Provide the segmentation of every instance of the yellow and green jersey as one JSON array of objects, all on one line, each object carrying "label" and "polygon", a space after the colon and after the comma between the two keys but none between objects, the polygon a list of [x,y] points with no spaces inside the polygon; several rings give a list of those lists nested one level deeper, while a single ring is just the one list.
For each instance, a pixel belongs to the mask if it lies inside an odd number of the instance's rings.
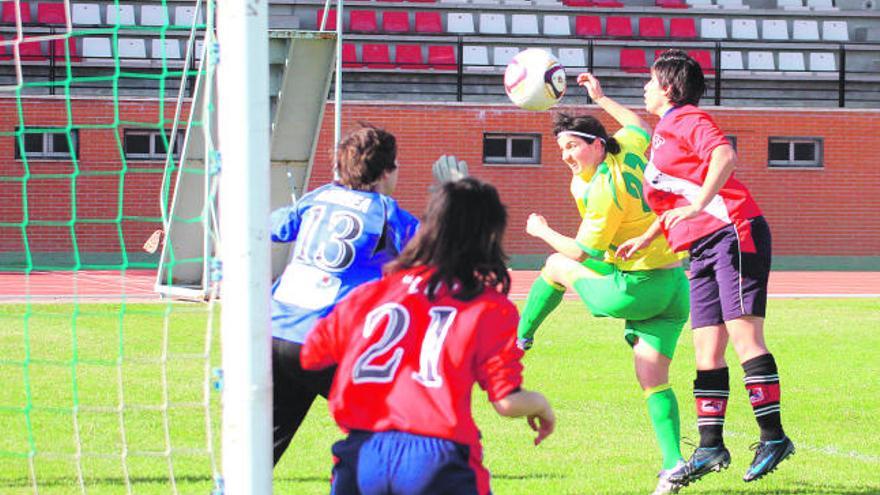
[{"label": "yellow and green jersey", "polygon": [[620,243],[643,234],[656,218],[644,200],[642,184],[646,162],[645,153],[650,142],[650,136],[641,128],[634,126],[626,126],[613,135],[622,148],[618,154],[608,154],[591,177],[573,176],[571,190],[582,218],[576,239],[580,247],[590,256],[615,265],[621,271],[631,271],[657,269],[681,259],[685,254],[678,255],[672,252],[664,236],[659,236],[648,246],[639,251],[629,260],[617,259],[615,252]]}]

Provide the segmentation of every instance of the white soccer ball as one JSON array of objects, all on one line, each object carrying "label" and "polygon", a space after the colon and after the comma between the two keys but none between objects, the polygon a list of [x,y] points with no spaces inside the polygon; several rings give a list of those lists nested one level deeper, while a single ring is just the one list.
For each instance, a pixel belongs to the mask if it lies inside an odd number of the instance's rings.
[{"label": "white soccer ball", "polygon": [[529,110],[547,110],[559,102],[566,90],[566,78],[564,68],[551,53],[543,49],[529,48],[518,53],[507,66],[504,77],[504,85],[506,94],[513,103],[521,108]]}]

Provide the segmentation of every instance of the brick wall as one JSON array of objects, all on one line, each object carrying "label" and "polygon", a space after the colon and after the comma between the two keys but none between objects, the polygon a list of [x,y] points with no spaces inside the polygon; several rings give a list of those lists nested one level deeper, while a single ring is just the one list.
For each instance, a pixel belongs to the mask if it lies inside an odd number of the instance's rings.
[{"label": "brick wall", "polygon": [[[772,226],[776,256],[879,256],[880,248],[880,168],[874,161],[880,154],[880,111],[854,110],[709,109],[725,132],[736,137],[740,160],[737,177],[749,186]],[[511,214],[505,249],[512,255],[536,255],[548,252],[546,245],[524,234],[525,219],[530,212],[542,212],[559,231],[574,233],[579,219],[568,191],[569,171],[560,161],[555,141],[549,131],[552,114],[521,111],[508,105],[385,103],[346,103],[343,107],[343,133],[361,120],[385,127],[398,137],[400,174],[397,196],[405,208],[420,214],[432,182],[431,165],[440,154],[452,154],[468,162],[472,175],[496,184]],[[76,181],[77,218],[158,217],[161,173],[128,173],[121,182],[120,175],[86,176],[88,171],[120,172],[121,166],[113,130],[81,129],[79,174]],[[32,178],[26,187],[30,219],[70,221],[70,196],[76,169],[69,163],[30,161],[30,174],[63,174],[60,178]],[[502,167],[481,164],[483,132],[542,133],[542,166]],[[770,169],[767,165],[767,136],[821,137],[824,141],[824,169]],[[13,137],[0,134],[0,222],[22,221],[21,182],[9,182],[8,177],[22,177],[22,163],[14,159]],[[64,126],[68,114],[63,101],[28,97],[23,106],[24,125]],[[97,224],[76,224],[78,246],[81,251],[117,251],[121,245],[116,227]],[[74,125],[116,124],[114,106],[110,100],[74,99],[71,104]],[[310,186],[329,181],[333,134],[333,105],[327,105]],[[28,232],[32,251],[71,249],[70,228],[66,226],[29,227]],[[117,120],[160,124],[162,120],[155,101],[120,102]],[[128,249],[137,249],[157,226],[156,222],[124,220],[122,229]],[[0,99],[0,133],[10,134],[20,122],[14,99]],[[0,252],[21,251],[20,228],[0,225]],[[594,113],[613,132],[618,127],[595,106],[561,106],[562,111]],[[128,162],[129,167],[161,169],[161,163]],[[169,128],[173,105],[168,103],[164,112]]]}]

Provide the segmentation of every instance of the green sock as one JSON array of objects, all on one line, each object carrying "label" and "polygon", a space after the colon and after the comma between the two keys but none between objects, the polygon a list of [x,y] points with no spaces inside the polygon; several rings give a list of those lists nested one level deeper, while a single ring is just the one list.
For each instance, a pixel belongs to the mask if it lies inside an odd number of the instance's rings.
[{"label": "green sock", "polygon": [[663,469],[669,469],[675,466],[678,461],[683,459],[680,448],[680,422],[678,402],[669,384],[646,390],[648,409],[656,436],[663,456]]},{"label": "green sock", "polygon": [[559,286],[547,281],[543,275],[539,275],[531,288],[524,308],[521,315],[517,333],[519,338],[523,338],[532,339],[537,329],[546,317],[558,306],[562,299],[565,291],[564,286]]}]

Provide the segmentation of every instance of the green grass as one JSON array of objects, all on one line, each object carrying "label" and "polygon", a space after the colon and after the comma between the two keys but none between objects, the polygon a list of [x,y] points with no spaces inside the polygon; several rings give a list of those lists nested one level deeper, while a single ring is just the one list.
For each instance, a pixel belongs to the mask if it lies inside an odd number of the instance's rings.
[{"label": "green grass", "polygon": [[[784,426],[797,445],[798,453],[767,478],[748,485],[740,480],[752,456],[749,445],[757,439],[757,430],[741,381],[742,372],[731,353],[731,396],[726,425],[726,441],[733,455],[732,467],[685,489],[680,493],[723,494],[746,493],[807,494],[880,494],[880,435],[876,435],[880,411],[880,299],[770,300],[767,339],[779,365],[782,378]],[[654,487],[660,458],[632,368],[631,352],[623,342],[621,321],[591,318],[578,302],[564,302],[538,333],[535,347],[526,357],[526,387],[544,392],[557,412],[558,430],[539,447],[532,446],[532,433],[523,421],[497,417],[481,391],[475,391],[475,415],[484,435],[485,462],[492,473],[495,494],[648,494]],[[0,306],[0,453],[0,495],[34,493],[28,478],[27,459],[9,452],[27,452],[30,440],[36,443],[39,493],[79,493],[75,467],[69,460],[41,456],[41,452],[74,452],[72,414],[42,409],[69,409],[73,393],[70,376],[75,368],[78,378],[77,396],[81,404],[116,404],[118,391],[115,360],[121,355],[154,359],[162,348],[162,316],[168,306],[128,305],[121,324],[112,305],[81,306],[80,313],[94,314],[92,321],[77,319],[79,347],[72,347],[70,306],[34,306],[28,319],[32,350],[44,364],[31,366],[34,437],[29,440],[22,413],[10,410],[24,402],[22,365],[24,306]],[[330,445],[341,436],[327,414],[326,402],[319,399],[275,473],[275,493],[305,495],[329,492]],[[82,467],[88,493],[126,493],[121,467],[118,416],[114,413],[88,415],[80,421],[85,451],[102,451],[110,457],[86,457]],[[196,306],[171,306],[169,348],[176,357],[197,352],[204,343],[205,312]],[[672,382],[681,404],[683,435],[697,439],[690,388],[694,376],[693,349],[687,329],[673,363]],[[123,365],[126,404],[156,404],[162,401],[158,364]],[[141,451],[165,448],[161,414],[144,411],[126,413],[129,448]],[[133,493],[171,493],[166,460],[160,457],[130,457]],[[202,454],[186,455],[173,455],[178,493],[210,493],[210,461]],[[201,411],[181,409],[170,415],[170,432],[174,448],[204,449],[205,429]],[[170,393],[179,402],[198,400],[204,371],[188,359],[171,359],[169,366]],[[93,364],[74,367],[68,362],[73,351]],[[219,429],[215,393],[215,435]],[[119,328],[126,338],[119,344]]]}]

